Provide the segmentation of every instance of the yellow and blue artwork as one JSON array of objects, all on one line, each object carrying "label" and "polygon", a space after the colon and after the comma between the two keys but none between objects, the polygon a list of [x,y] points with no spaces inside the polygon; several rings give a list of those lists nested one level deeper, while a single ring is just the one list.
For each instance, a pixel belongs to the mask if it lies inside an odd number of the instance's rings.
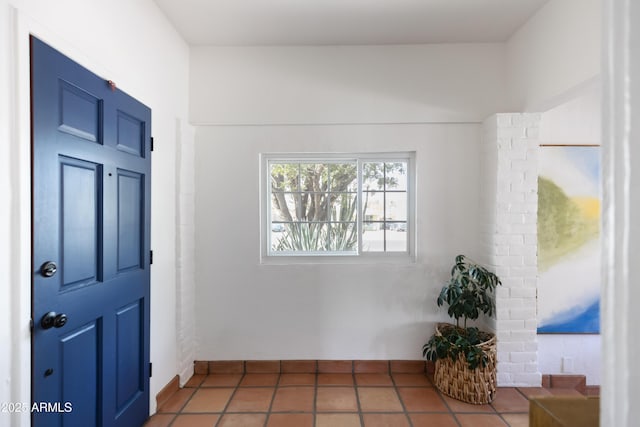
[{"label": "yellow and blue artwork", "polygon": [[540,148],[538,204],[538,333],[599,334],[601,266],[600,231],[601,203],[600,178],[600,148],[596,146],[544,146]]}]

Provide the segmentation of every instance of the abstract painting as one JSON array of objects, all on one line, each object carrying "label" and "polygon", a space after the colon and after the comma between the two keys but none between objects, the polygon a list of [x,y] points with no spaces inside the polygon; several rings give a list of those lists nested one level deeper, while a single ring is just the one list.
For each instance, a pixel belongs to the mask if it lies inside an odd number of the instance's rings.
[{"label": "abstract painting", "polygon": [[540,150],[538,202],[538,333],[599,333],[601,266],[600,233],[601,200],[600,185],[600,148],[593,146],[542,146]]}]

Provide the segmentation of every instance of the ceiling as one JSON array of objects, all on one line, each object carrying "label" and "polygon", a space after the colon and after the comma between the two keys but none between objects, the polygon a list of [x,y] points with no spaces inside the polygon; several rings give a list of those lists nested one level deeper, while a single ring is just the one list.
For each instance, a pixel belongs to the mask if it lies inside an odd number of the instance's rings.
[{"label": "ceiling", "polygon": [[235,46],[258,45],[345,45],[489,42],[504,42],[543,5],[550,0],[154,0],[188,43],[195,45],[226,45]]}]

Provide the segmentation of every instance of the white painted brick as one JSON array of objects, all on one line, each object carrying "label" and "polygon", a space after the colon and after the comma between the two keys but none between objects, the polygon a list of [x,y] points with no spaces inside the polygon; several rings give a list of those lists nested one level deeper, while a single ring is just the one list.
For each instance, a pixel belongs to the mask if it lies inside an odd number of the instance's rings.
[{"label": "white painted brick", "polygon": [[508,213],[508,221],[512,224],[523,224],[527,221],[524,220],[526,219],[525,214],[514,213],[510,213],[509,215]]},{"label": "white painted brick", "polygon": [[512,124],[512,120],[513,114],[504,114],[496,114],[495,116],[491,116],[488,120],[489,120],[489,127],[492,129],[497,129],[500,127],[510,127]]},{"label": "white painted brick", "polygon": [[504,363],[509,363],[510,356],[510,352],[508,351],[503,351],[502,352],[501,347],[499,343],[496,355],[497,356],[497,360],[499,364]]},{"label": "white painted brick", "polygon": [[537,140],[539,137],[539,129],[537,128],[529,128],[529,127],[525,129],[525,137]]},{"label": "white painted brick", "polygon": [[[497,303],[498,302],[503,303],[503,300],[507,301],[510,299],[510,295],[509,288],[503,285],[504,286],[498,287],[497,286],[495,293]],[[500,279],[503,280],[508,280],[506,279]]]},{"label": "white painted brick", "polygon": [[529,151],[525,148],[521,148],[513,147],[512,150],[511,155],[511,159],[516,160],[526,160],[532,157]]},{"label": "white painted brick", "polygon": [[517,384],[524,386],[528,386],[539,387],[541,384],[541,373],[518,373],[513,376],[513,381]]},{"label": "white painted brick", "polygon": [[510,247],[506,245],[500,245],[494,247],[494,255],[500,256],[503,255],[509,255]]},{"label": "white painted brick", "polygon": [[524,287],[515,287],[510,289],[510,294],[511,298],[534,298],[538,295],[535,288],[526,287],[522,286]]},{"label": "white painted brick", "polygon": [[528,278],[535,277],[537,274],[537,268],[535,267],[512,267],[510,272],[514,276],[522,277],[524,278]]},{"label": "white painted brick", "polygon": [[[511,329],[511,341],[535,341],[537,334],[535,329],[521,330]],[[514,322],[519,322],[517,321],[511,321]]]},{"label": "white painted brick", "polygon": [[498,330],[496,333],[496,335],[498,342],[504,341],[508,342],[512,340],[511,337],[511,331],[507,330]]},{"label": "white painted brick", "polygon": [[498,320],[496,325],[499,330],[506,329],[510,330],[513,338],[515,338],[516,333],[520,334],[524,333],[525,328],[525,324],[524,320]]},{"label": "white painted brick", "polygon": [[509,319],[510,317],[510,309],[508,308],[497,308],[496,311],[496,315],[497,319]]},{"label": "white painted brick", "polygon": [[509,267],[503,266],[495,266],[495,268],[493,268],[493,272],[500,278],[510,276],[510,271]]},{"label": "white painted brick", "polygon": [[512,114],[511,117],[511,122],[512,126],[523,127],[523,128],[527,127],[525,114],[521,114],[517,113],[519,114]]},{"label": "white painted brick", "polygon": [[488,254],[496,266],[495,270],[504,283],[496,292],[496,331],[501,359],[506,351],[510,352],[510,363],[500,362],[498,366],[499,383],[512,384],[516,382],[515,375],[519,375],[518,381],[527,384],[540,379],[537,372],[536,313],[537,252],[537,163],[539,148],[537,139],[540,115],[534,114],[509,113],[490,117],[484,123],[483,155],[496,170],[491,176],[498,181],[491,196],[480,199],[485,209],[481,216],[483,223],[482,229],[497,233],[481,233],[481,248],[488,248]]},{"label": "white painted brick", "polygon": [[537,362],[530,362],[532,363],[527,363],[523,366],[525,366],[525,372],[528,373],[537,373],[538,371],[538,366]]},{"label": "white painted brick", "polygon": [[[497,138],[497,147],[499,151],[502,150],[510,150],[512,146],[511,139],[511,137],[507,135],[499,135]],[[501,158],[503,162],[508,162],[508,157],[506,156],[499,156],[498,159],[500,164],[500,160]]]},{"label": "white painted brick", "polygon": [[509,373],[505,372],[501,372],[501,368],[499,366],[498,368],[497,380],[500,387],[505,386],[512,385],[513,383],[513,376]]},{"label": "white painted brick", "polygon": [[[516,277],[510,276],[512,277],[507,277],[501,278],[501,280],[503,287],[502,289],[506,288],[517,287],[523,287],[524,282],[522,278],[520,277]],[[510,294],[509,297],[511,296]]]},{"label": "white painted brick", "polygon": [[537,255],[537,246],[525,245],[521,245],[523,246],[511,246],[510,249],[510,254],[515,255],[521,255],[527,257],[536,257]]},{"label": "white painted brick", "polygon": [[525,245],[521,244],[522,245],[512,245],[508,248],[509,250],[509,254],[511,255],[515,255],[522,256],[526,255],[527,248]]},{"label": "white painted brick", "polygon": [[498,127],[497,132],[498,138],[511,138],[518,139],[526,137],[526,128],[519,126],[511,126],[507,127],[505,126],[503,127]]},{"label": "white painted brick", "polygon": [[525,326],[527,329],[536,330],[537,328],[537,321],[536,319],[532,319],[530,320],[526,320],[525,322]]},{"label": "white painted brick", "polygon": [[500,364],[500,368],[505,372],[507,372],[513,374],[520,373],[524,373],[524,363],[504,362]]},{"label": "white painted brick", "polygon": [[521,234],[533,234],[537,233],[537,226],[534,222],[533,224],[510,224],[510,229],[512,233]]},{"label": "white painted brick", "polygon": [[508,245],[510,246],[519,245],[523,245],[524,243],[524,235],[520,234],[512,234],[508,236],[507,235],[506,240]]},{"label": "white painted brick", "polygon": [[537,352],[526,352],[512,352],[510,355],[510,361],[519,365],[517,366],[522,366],[523,370],[520,372],[524,371],[524,363],[531,363],[537,360]]},{"label": "white painted brick", "polygon": [[[521,308],[510,308],[510,318],[513,320],[530,320],[536,318],[536,307],[523,307]],[[525,327],[527,326],[525,322]]]},{"label": "white painted brick", "polygon": [[513,213],[528,213],[527,209],[527,205],[523,203],[509,203],[507,207],[506,211]]},{"label": "white painted brick", "polygon": [[504,308],[506,309],[519,308],[523,307],[523,300],[519,298],[497,298],[496,301],[496,307]]},{"label": "white painted brick", "polygon": [[524,266],[524,264],[522,256],[512,256],[508,255],[510,256],[497,256],[495,257],[495,261],[497,265],[508,266]]},{"label": "white painted brick", "polygon": [[498,342],[498,349],[503,352],[521,352],[525,350],[524,347],[524,343],[520,342]]},{"label": "white painted brick", "polygon": [[[512,203],[524,203],[526,200],[526,195],[523,193],[510,193],[506,199],[508,201]],[[536,204],[537,202],[537,197],[536,199]]]}]

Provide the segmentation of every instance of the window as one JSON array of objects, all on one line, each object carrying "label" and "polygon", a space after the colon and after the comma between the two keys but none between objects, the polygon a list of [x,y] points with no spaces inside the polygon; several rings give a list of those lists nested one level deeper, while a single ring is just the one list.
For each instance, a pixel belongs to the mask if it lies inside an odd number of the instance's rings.
[{"label": "window", "polygon": [[267,256],[353,256],[410,255],[413,251],[413,183],[413,153],[385,153],[381,154],[336,155],[263,155],[263,190],[265,195],[263,209],[264,225],[263,254]]}]

